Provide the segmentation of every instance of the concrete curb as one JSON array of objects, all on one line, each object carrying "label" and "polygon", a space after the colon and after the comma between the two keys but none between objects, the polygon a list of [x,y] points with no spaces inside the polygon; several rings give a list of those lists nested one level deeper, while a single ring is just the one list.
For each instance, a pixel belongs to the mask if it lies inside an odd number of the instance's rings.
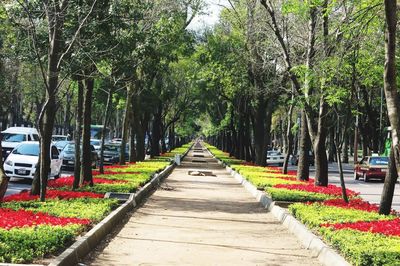
[{"label": "concrete curb", "polygon": [[[88,232],[84,236],[80,237],[68,248],[51,262],[48,266],[66,266],[75,265],[98,245],[102,241],[123,218],[128,212],[132,210],[149,195],[151,191],[159,186],[162,180],[166,178],[173,170],[176,166],[174,162],[159,173],[156,173],[150,181],[138,191],[136,193],[132,194],[129,200],[113,211],[105,218]],[[186,156],[193,145],[182,155],[182,159]]]},{"label": "concrete curb", "polygon": [[350,266],[350,264],[339,254],[333,249],[324,243],[318,236],[313,233],[303,224],[290,214],[287,210],[276,205],[274,201],[263,192],[257,189],[254,185],[249,182],[240,174],[230,167],[226,165],[216,157],[209,151],[218,162],[223,165],[230,174],[232,176],[256,198],[258,202],[275,216],[279,221],[282,224],[293,234],[297,237],[303,246],[311,251],[313,256],[316,256],[323,265],[330,266]]}]

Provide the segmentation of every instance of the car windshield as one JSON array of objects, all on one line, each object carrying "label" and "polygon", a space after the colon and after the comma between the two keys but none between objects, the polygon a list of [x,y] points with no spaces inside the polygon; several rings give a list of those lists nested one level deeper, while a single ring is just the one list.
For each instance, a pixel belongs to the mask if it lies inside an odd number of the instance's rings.
[{"label": "car windshield", "polygon": [[75,150],[75,145],[73,144],[68,144],[64,147],[63,151],[69,153],[73,153]]},{"label": "car windshield", "polygon": [[56,141],[55,142],[59,141],[63,141],[67,140],[67,137],[65,136],[52,136],[52,141]]},{"label": "car windshield", "polygon": [[98,146],[100,145],[100,141],[98,140],[91,140],[90,143],[91,145]]},{"label": "car windshield", "polygon": [[277,151],[268,151],[267,154],[269,156],[276,156],[281,155],[281,153]]},{"label": "car windshield", "polygon": [[55,143],[55,145],[56,147],[61,149],[65,147],[68,143],[68,141],[59,141]]},{"label": "car windshield", "polygon": [[12,153],[15,154],[17,154],[29,156],[39,156],[39,145],[37,144],[22,144],[20,145],[14,149]]},{"label": "car windshield", "polygon": [[370,158],[370,165],[388,165],[389,161],[388,157],[374,157]]},{"label": "car windshield", "polygon": [[119,152],[120,148],[118,146],[110,145],[105,145],[104,147],[104,151]]},{"label": "car windshield", "polygon": [[8,133],[3,133],[3,141],[8,142],[21,142],[26,140],[26,135],[24,134]]}]

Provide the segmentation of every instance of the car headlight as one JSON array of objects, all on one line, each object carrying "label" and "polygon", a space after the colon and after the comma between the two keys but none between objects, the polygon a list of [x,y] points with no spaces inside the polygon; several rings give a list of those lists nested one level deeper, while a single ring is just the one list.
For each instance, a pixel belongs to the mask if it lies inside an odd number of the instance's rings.
[{"label": "car headlight", "polygon": [[5,163],[6,165],[13,166],[13,162],[10,160],[6,160]]}]

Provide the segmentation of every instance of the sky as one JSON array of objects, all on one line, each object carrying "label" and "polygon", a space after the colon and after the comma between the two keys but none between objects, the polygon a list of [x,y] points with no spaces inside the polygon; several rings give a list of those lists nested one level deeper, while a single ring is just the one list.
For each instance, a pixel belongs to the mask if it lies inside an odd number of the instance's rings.
[{"label": "sky", "polygon": [[189,26],[189,29],[195,30],[199,30],[212,26],[216,23],[218,22],[220,12],[223,8],[223,6],[229,7],[229,3],[228,0],[205,0],[206,4],[207,2],[207,6],[203,11],[204,15],[199,15],[195,17]]}]

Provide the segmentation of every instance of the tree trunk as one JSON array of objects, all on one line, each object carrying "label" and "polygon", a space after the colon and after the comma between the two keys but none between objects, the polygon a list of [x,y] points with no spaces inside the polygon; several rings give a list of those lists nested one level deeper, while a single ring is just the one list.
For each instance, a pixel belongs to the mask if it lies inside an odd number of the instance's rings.
[{"label": "tree trunk", "polygon": [[77,98],[78,100],[76,110],[76,118],[74,139],[75,145],[75,154],[74,171],[74,175],[73,190],[77,189],[79,186],[80,181],[81,161],[81,144],[82,128],[83,106],[84,90],[84,86],[83,81],[79,77],[77,81],[78,83],[78,93]]},{"label": "tree trunk", "polygon": [[108,92],[107,102],[106,104],[106,108],[103,120],[103,125],[101,138],[100,155],[99,171],[102,175],[104,172],[104,148],[106,135],[106,131],[108,123],[109,118],[108,120],[110,110],[113,93],[113,91],[111,88]]},{"label": "tree trunk", "polygon": [[94,86],[94,79],[90,77],[86,81],[86,87],[83,106],[84,107],[83,112],[83,124],[82,147],[82,160],[81,171],[80,186],[84,182],[88,182],[90,186],[93,186],[92,167],[92,153],[90,144],[91,132],[91,118],[92,102],[92,98]]},{"label": "tree trunk", "polygon": [[[8,187],[9,180],[10,178],[6,175],[3,167],[3,163],[2,156],[0,156],[0,204],[2,202]],[[2,154],[2,147],[1,143],[2,139],[1,133],[0,136],[0,155]]]},{"label": "tree trunk", "polygon": [[267,104],[263,97],[259,96],[255,112],[254,127],[254,136],[255,158],[255,164],[262,166],[266,166],[266,154],[267,146],[265,142],[266,140],[265,136],[266,132],[265,127],[267,111]]},{"label": "tree trunk", "polygon": [[337,144],[335,144],[336,148],[335,149],[336,151],[337,161],[339,172],[340,181],[342,193],[343,200],[347,203],[349,202],[347,194],[346,189],[344,178],[343,167],[342,168],[341,151],[340,145],[339,148]]},{"label": "tree trunk", "polygon": [[383,214],[387,214],[390,212],[394,191],[396,181],[400,171],[400,149],[399,147],[400,143],[399,139],[400,129],[400,104],[396,81],[397,76],[396,71],[396,37],[397,15],[397,8],[395,0],[385,0],[386,29],[385,34],[385,61],[384,82],[384,86],[388,115],[391,126],[392,146],[389,174],[386,175],[384,187],[381,198],[380,213]]},{"label": "tree trunk", "polygon": [[304,110],[302,110],[301,115],[301,127],[300,131],[299,150],[299,155],[297,171],[297,178],[298,180],[307,181],[309,180],[309,161],[310,143],[310,139],[308,129],[306,114]]},{"label": "tree trunk", "polygon": [[349,163],[349,138],[347,134],[346,135],[344,141],[343,155],[342,162],[345,163]]},{"label": "tree trunk", "polygon": [[162,120],[161,122],[162,110],[162,106],[161,101],[158,106],[158,110],[157,111],[154,115],[154,117],[152,129],[151,150],[151,158],[153,158],[160,155],[160,146],[161,132]]},{"label": "tree trunk", "polygon": [[126,160],[125,156],[125,152],[128,136],[128,131],[130,123],[131,104],[132,98],[132,89],[130,84],[127,89],[126,100],[126,104],[125,109],[123,122],[122,137],[120,153],[119,160],[119,164],[121,165],[125,165]]},{"label": "tree trunk", "polygon": [[282,171],[283,174],[287,174],[289,161],[290,155],[292,154],[293,150],[293,143],[292,124],[292,117],[294,106],[294,89],[292,89],[292,99],[288,114],[287,121],[286,136],[285,134],[286,142],[285,157],[283,166]]}]

